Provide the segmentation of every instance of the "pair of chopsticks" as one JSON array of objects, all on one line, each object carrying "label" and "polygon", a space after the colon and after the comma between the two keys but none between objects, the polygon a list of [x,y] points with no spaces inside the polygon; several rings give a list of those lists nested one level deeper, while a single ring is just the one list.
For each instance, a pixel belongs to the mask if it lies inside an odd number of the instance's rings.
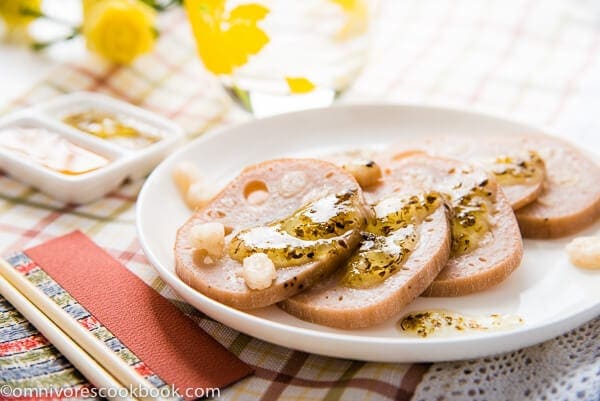
[{"label": "pair of chopsticks", "polygon": [[128,388],[143,389],[140,393],[148,396],[138,398],[145,401],[164,400],[164,398],[150,396],[157,395],[157,389],[153,386],[88,330],[82,326],[59,306],[47,297],[44,293],[4,260],[0,258],[0,293],[54,345],[97,389],[111,389],[110,394],[106,396],[112,401],[138,401],[128,392]]}]

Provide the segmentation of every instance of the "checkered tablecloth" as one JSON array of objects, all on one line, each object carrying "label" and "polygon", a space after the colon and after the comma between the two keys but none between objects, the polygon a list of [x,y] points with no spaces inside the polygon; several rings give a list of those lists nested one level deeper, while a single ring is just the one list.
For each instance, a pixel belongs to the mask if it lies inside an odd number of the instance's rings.
[{"label": "checkered tablecloth", "polygon": [[[352,89],[342,96],[341,102],[394,102],[449,106],[488,112],[533,124],[567,137],[586,147],[600,149],[600,121],[597,117],[600,106],[600,5],[593,0],[380,0],[373,28],[373,49],[368,63]],[[171,117],[193,136],[216,124],[234,123],[249,117],[232,106],[216,82],[202,68],[197,60],[183,14],[177,11],[163,17],[163,33],[155,53],[142,59],[130,68],[111,67],[92,59],[66,65],[15,101],[14,107],[26,106],[59,93],[85,89],[105,92]],[[410,400],[415,391],[426,392],[438,371],[453,369],[453,365],[401,364],[369,363],[329,358],[291,350],[248,337],[205,317],[184,303],[178,301],[200,326],[256,370],[256,374],[222,391],[221,398],[229,400],[371,400],[383,399]],[[88,205],[74,206],[61,204],[5,176],[0,176],[0,253],[7,255],[76,229],[82,230],[148,284],[165,296],[177,299],[176,295],[165,285],[144,257],[135,233],[134,214],[136,195],[143,182],[131,183],[103,199]],[[0,372],[20,369],[36,363],[36,355],[55,355],[57,363],[65,363],[49,345],[31,341],[27,351],[0,344]],[[40,337],[4,302],[0,301],[0,342],[7,327],[24,326],[16,340],[34,339]],[[519,395],[511,396],[511,388],[498,388],[483,395],[456,392],[444,394],[445,399],[520,399]],[[52,374],[32,370],[32,377],[0,380],[16,386],[35,383],[52,384]],[[599,378],[580,399],[596,400],[600,389]],[[69,380],[84,381],[74,372]],[[533,348],[527,351],[535,355],[544,351]],[[518,379],[519,370],[508,373]],[[553,399],[549,386],[547,398]]]}]

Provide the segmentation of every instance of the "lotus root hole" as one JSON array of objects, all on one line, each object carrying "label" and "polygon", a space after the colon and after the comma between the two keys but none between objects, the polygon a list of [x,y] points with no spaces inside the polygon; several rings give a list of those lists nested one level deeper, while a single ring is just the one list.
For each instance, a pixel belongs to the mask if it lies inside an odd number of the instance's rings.
[{"label": "lotus root hole", "polygon": [[226,213],[220,210],[212,209],[207,212],[207,213],[209,217],[214,218],[224,218],[226,215]]},{"label": "lotus root hole", "polygon": [[243,190],[244,197],[249,203],[253,205],[257,205],[261,204],[265,202],[269,196],[269,192],[265,182],[257,180],[247,183]]}]

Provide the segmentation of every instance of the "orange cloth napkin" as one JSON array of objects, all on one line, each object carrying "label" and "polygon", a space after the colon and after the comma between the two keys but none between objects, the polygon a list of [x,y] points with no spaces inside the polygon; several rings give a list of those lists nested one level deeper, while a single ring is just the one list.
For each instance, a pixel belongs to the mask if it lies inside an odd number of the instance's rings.
[{"label": "orange cloth napkin", "polygon": [[186,316],[173,304],[149,287],[82,233],[75,232],[25,251],[27,255],[110,331],[150,369],[165,382],[180,389],[180,395],[188,401],[195,398],[184,394],[184,389],[223,387],[251,374],[252,369],[223,347]]}]

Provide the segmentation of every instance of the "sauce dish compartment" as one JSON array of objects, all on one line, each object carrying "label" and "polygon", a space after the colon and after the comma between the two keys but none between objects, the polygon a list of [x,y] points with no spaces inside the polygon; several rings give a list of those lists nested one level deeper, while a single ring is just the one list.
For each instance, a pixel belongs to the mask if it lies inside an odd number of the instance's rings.
[{"label": "sauce dish compartment", "polygon": [[[37,128],[54,134],[74,145],[109,160],[106,164],[88,171],[79,169],[77,173],[60,171],[19,152],[0,145],[0,168],[9,175],[34,187],[60,201],[79,204],[93,201],[116,189],[127,180],[134,180],[144,177],[159,163],[178,146],[183,142],[184,133],[181,128],[169,120],[122,101],[116,100],[104,95],[86,92],[78,92],[58,97],[34,107],[13,113],[0,119],[0,137],[3,131],[12,128],[20,129]],[[86,132],[62,121],[65,116],[88,110],[95,110],[117,116],[126,116],[134,119],[161,132],[161,139],[146,146],[133,149]],[[62,149],[69,146],[62,143],[56,147]],[[37,156],[42,154],[37,143]],[[47,139],[43,134],[40,138]]]},{"label": "sauce dish compartment", "polygon": [[[33,113],[43,115],[79,132],[95,141],[99,141],[115,147],[128,154],[132,179],[143,178],[159,163],[177,147],[182,144],[185,136],[182,128],[168,119],[123,101],[112,98],[106,95],[92,92],[76,92],[60,96],[38,105],[31,109]],[[113,143],[110,141],[82,131],[67,124],[62,121],[69,114],[82,112],[88,110],[95,110],[117,116],[127,116],[153,127],[162,133],[162,139],[145,147],[133,149]]]},{"label": "sauce dish compartment", "polygon": [[[130,153],[141,153],[158,152],[158,149],[164,149],[181,141],[184,135],[180,127],[165,118],[138,107],[102,94],[90,92],[75,92],[52,99],[35,107],[34,110],[73,128],[85,135],[112,145]],[[82,114],[88,116],[92,114],[99,118],[104,117],[121,124],[132,132],[136,131],[139,135],[128,135],[124,136],[112,135],[105,137],[88,132],[84,126],[92,126],[99,131],[103,131],[96,122],[90,124],[82,121]],[[73,125],[68,120],[69,116],[73,119],[79,118],[79,125]],[[143,141],[147,138],[152,138],[148,142]]]}]

